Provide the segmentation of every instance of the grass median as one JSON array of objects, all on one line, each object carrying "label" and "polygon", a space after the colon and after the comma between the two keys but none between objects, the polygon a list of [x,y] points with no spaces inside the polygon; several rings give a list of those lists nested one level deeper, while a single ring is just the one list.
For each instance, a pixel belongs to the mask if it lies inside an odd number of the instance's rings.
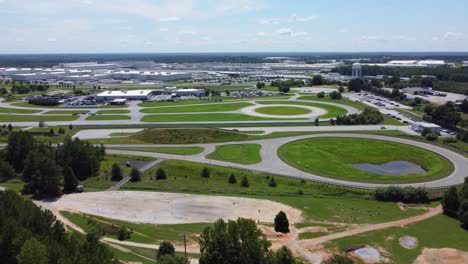
[{"label": "grass median", "polygon": [[289,101],[259,101],[258,104],[267,105],[281,104],[292,105],[302,105],[320,108],[326,110],[327,114],[320,116],[320,118],[334,118],[339,116],[346,115],[347,113],[346,109],[336,106],[326,104],[316,103],[301,102]]},{"label": "grass median", "polygon": [[124,115],[93,115],[88,117],[87,116],[86,120],[93,121],[110,120],[130,120],[131,118],[130,116]]},{"label": "grass median", "polygon": [[260,163],[262,160],[260,153],[261,145],[257,144],[233,144],[229,145],[217,146],[215,151],[207,156],[208,159],[218,160],[232,163],[248,165]]},{"label": "grass median", "polygon": [[[210,122],[233,121],[274,121],[283,120],[285,119],[268,118],[264,118],[255,116],[251,116],[242,114],[173,114],[169,115],[147,115],[142,118],[142,122]],[[305,119],[287,119],[290,120],[307,120]]]},{"label": "grass median", "polygon": [[222,112],[235,111],[245,107],[253,105],[249,103],[221,103],[219,104],[212,104],[200,105],[190,106],[170,107],[148,108],[141,110],[142,113],[180,113],[203,112]]}]

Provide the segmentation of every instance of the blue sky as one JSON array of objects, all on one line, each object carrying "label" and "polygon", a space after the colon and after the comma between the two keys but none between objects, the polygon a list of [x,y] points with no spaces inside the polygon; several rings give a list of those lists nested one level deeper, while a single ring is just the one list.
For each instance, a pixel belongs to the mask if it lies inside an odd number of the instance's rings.
[{"label": "blue sky", "polygon": [[314,52],[361,51],[468,51],[468,0],[307,0],[100,0],[0,0],[0,18],[1,30],[0,53],[50,53],[137,52],[259,52],[282,51]]}]

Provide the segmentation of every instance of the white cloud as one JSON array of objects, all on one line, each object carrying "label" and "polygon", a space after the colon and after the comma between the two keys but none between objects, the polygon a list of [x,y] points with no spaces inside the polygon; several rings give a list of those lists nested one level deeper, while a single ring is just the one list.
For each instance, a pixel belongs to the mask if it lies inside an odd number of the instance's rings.
[{"label": "white cloud", "polygon": [[463,40],[464,37],[462,33],[458,32],[446,32],[442,37],[441,39],[445,41],[452,41],[459,40]]},{"label": "white cloud", "polygon": [[259,24],[264,25],[278,25],[280,23],[278,19],[265,19],[267,18],[259,20]]},{"label": "white cloud", "polygon": [[266,6],[265,5],[262,1],[258,0],[223,0],[216,6],[216,11],[220,13],[233,12],[248,12],[259,9],[260,9]]},{"label": "white cloud", "polygon": [[293,22],[307,22],[320,19],[319,18],[319,16],[311,15],[313,16],[306,16],[302,17],[297,15],[298,14],[292,14],[290,20]]},{"label": "white cloud", "polygon": [[400,35],[395,36],[375,35],[364,35],[354,39],[364,43],[375,42],[382,42],[401,41],[412,41],[417,40],[413,37],[411,37]]},{"label": "white cloud", "polygon": [[159,31],[162,32],[167,32],[170,30],[167,28],[159,28]]},{"label": "white cloud", "polygon": [[57,39],[53,37],[51,37],[47,38],[47,41],[50,42],[56,42],[57,40]]},{"label": "white cloud", "polygon": [[180,34],[185,35],[195,35],[199,34],[195,31],[190,29],[184,29],[186,30],[182,30],[178,33]]},{"label": "white cloud", "polygon": [[256,35],[260,37],[263,37],[267,35],[265,32],[258,32]]},{"label": "white cloud", "polygon": [[168,17],[164,18],[160,18],[159,21],[164,22],[172,22],[179,21],[182,19],[179,17]]},{"label": "white cloud", "polygon": [[289,28],[281,28],[277,30],[276,33],[283,36],[298,37],[305,36],[309,34],[306,32],[300,31],[296,32]]}]

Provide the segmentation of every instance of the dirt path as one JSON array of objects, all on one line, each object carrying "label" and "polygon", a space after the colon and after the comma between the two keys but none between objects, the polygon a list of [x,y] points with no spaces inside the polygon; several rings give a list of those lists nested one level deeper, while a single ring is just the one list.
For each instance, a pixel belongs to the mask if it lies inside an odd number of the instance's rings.
[{"label": "dirt path", "polygon": [[312,239],[304,240],[299,242],[300,246],[306,249],[314,248],[319,245],[327,242],[333,240],[345,237],[352,236],[367,232],[373,231],[380,230],[392,227],[399,227],[422,221],[442,213],[442,206],[440,205],[430,210],[424,214],[396,221],[377,224],[367,225],[353,229],[324,236]]}]

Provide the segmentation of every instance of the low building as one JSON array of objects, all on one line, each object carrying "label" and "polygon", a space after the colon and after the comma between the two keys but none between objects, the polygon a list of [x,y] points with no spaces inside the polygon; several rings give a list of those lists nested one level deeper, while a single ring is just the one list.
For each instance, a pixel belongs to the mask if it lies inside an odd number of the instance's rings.
[{"label": "low building", "polygon": [[431,132],[437,135],[440,135],[441,129],[442,128],[438,125],[431,123],[422,122],[418,122],[411,125],[411,129],[417,132],[421,132],[426,128],[431,130]]},{"label": "low building", "polygon": [[130,90],[126,91],[107,91],[100,93],[96,95],[96,99],[99,101],[106,101],[108,102],[113,101],[117,99],[136,100],[142,100],[144,101],[149,99],[149,97],[153,95],[154,91],[155,90]]}]

